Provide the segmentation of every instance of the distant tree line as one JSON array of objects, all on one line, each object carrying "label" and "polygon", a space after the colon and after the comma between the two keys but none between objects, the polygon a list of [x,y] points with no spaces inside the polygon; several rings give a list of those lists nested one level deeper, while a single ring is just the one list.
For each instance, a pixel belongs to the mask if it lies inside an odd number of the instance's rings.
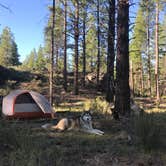
[{"label": "distant tree line", "polygon": [[39,46],[38,50],[34,49],[33,49],[23,62],[22,67],[23,65],[23,68],[31,71],[35,71],[36,70],[41,72],[46,70],[48,65],[47,66],[48,62],[48,58],[46,57],[42,46]]}]

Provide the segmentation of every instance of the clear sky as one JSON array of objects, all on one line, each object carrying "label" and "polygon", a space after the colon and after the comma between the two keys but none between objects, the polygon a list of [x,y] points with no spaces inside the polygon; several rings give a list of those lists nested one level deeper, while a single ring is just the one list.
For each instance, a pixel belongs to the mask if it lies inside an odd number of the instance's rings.
[{"label": "clear sky", "polygon": [[0,3],[10,8],[11,12],[5,9],[0,6],[0,32],[1,34],[3,28],[6,26],[10,27],[13,34],[14,34],[15,40],[18,46],[18,51],[21,56],[19,61],[23,61],[33,48],[39,49],[38,48],[41,43],[43,46],[44,37],[43,32],[47,21],[48,13],[47,7],[50,2],[49,0],[0,0]]},{"label": "clear sky", "polygon": [[[21,63],[26,57],[33,49],[34,48],[38,49],[39,45],[43,45],[44,39],[44,33],[43,35],[45,25],[46,25],[48,17],[48,12],[47,7],[51,2],[51,0],[0,0],[0,3],[10,8],[11,11],[9,11],[0,6],[0,32],[1,34],[3,28],[6,26],[10,27],[12,32],[14,35],[16,43],[17,43],[18,49],[19,54],[21,55],[20,59]],[[135,15],[137,10],[136,5],[132,7],[131,8],[131,15]],[[139,0],[135,0],[136,3]]]}]

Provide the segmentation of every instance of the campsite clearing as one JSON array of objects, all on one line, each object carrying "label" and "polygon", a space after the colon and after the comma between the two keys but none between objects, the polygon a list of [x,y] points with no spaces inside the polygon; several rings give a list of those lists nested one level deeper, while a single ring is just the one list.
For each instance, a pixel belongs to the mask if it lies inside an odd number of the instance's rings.
[{"label": "campsite clearing", "polygon": [[[0,132],[4,136],[0,138],[0,165],[15,166],[21,165],[28,166],[35,166],[39,165],[44,166],[48,165],[51,166],[66,166],[64,165],[73,166],[79,166],[83,165],[94,166],[100,165],[101,166],[113,165],[122,166],[134,166],[141,165],[148,166],[152,165],[157,166],[164,166],[166,163],[166,155],[165,151],[166,147],[165,140],[166,137],[165,132],[166,113],[162,112],[154,114],[154,118],[155,124],[160,128],[160,132],[158,136],[160,139],[157,146],[153,146],[145,147],[135,131],[137,128],[135,125],[134,118],[127,122],[124,118],[119,122],[111,119],[111,116],[97,113],[94,113],[94,124],[96,127],[105,131],[105,135],[103,136],[90,135],[85,133],[75,132],[63,132],[61,133],[43,130],[40,126],[47,122],[56,123],[58,119],[67,116],[75,116],[81,113],[79,112],[68,111],[58,112],[55,120],[47,120],[43,119],[33,120],[15,120],[5,121],[1,119],[0,124]],[[131,140],[127,139],[129,134],[131,136]],[[154,137],[152,142],[158,141]],[[80,106],[76,104],[77,108]]]}]

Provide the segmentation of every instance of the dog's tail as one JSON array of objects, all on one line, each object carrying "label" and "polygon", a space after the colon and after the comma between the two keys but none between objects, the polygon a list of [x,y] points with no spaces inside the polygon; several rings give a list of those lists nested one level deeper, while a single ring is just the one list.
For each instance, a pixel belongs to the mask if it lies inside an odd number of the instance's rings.
[{"label": "dog's tail", "polygon": [[48,123],[45,124],[41,126],[43,129],[47,129],[51,128],[52,124]]}]

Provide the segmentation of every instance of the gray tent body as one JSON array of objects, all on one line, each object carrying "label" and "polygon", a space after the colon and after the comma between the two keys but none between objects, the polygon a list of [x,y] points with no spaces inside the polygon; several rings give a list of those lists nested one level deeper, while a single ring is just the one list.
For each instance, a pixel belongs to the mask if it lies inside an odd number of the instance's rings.
[{"label": "gray tent body", "polygon": [[4,116],[8,117],[25,118],[30,118],[47,117],[51,117],[53,110],[50,104],[46,98],[42,95],[38,93],[33,91],[23,90],[13,90],[15,91],[11,91],[8,95],[3,98],[2,112]]}]

